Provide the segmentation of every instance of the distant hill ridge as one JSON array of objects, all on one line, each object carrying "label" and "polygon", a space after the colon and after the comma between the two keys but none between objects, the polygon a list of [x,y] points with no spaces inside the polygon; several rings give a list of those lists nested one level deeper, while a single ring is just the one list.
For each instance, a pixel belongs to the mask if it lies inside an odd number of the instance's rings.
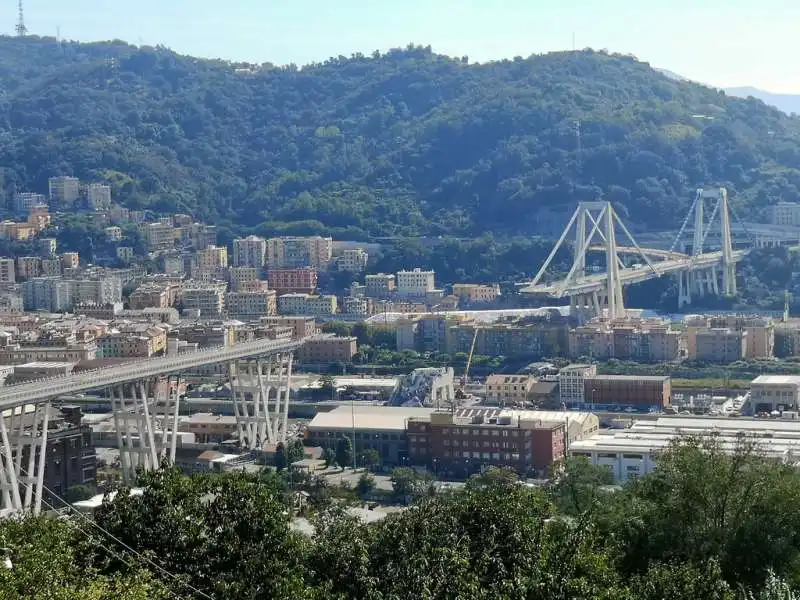
[{"label": "distant hill ridge", "polygon": [[697,185],[727,185],[740,212],[753,217],[777,200],[800,200],[800,122],[760,103],[729,97],[704,86],[668,78],[634,58],[589,51],[556,53],[483,64],[442,56],[420,45],[379,54],[338,57],[307,67],[239,64],[181,56],[165,48],[138,48],[118,41],[89,44],[59,43],[52,39],[0,37],[0,182],[8,200],[15,190],[47,191],[47,178],[57,173],[110,182],[116,198],[132,207],[186,212],[215,223],[229,233],[330,233],[346,239],[418,235],[441,236],[530,235],[540,231],[542,222],[572,209],[577,201],[603,198],[613,201],[634,227],[658,230],[678,225]]}]

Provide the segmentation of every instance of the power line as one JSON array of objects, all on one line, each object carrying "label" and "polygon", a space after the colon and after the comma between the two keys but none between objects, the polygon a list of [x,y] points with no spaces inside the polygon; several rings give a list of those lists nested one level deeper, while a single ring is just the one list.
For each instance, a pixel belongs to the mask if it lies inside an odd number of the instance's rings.
[{"label": "power line", "polygon": [[[43,490],[64,504],[67,509],[101,531],[105,535],[141,560],[145,562],[173,580],[197,594],[208,600],[215,600],[212,596],[196,588],[187,582],[183,581],[179,576],[172,573],[146,556],[137,551],[102,527],[95,520],[91,519],[79,511],[75,510],[73,506],[63,498],[42,484]],[[123,562],[130,567],[133,567],[106,545],[101,544],[102,548],[108,551]],[[57,511],[55,507],[43,500],[43,503],[52,510]],[[85,531],[76,525],[80,531],[89,537]],[[21,471],[27,475],[25,468],[20,466]],[[168,590],[175,596],[181,598],[174,591]],[[28,483],[27,485],[31,486],[34,484]]]}]

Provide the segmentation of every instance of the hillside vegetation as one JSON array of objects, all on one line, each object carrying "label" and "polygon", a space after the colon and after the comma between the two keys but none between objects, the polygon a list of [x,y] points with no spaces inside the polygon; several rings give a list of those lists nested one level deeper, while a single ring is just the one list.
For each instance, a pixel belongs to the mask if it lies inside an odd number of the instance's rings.
[{"label": "hillside vegetation", "polygon": [[[161,211],[186,211],[240,233],[326,233],[355,238],[414,235],[475,237],[489,230],[504,237],[539,232],[548,218],[561,225],[577,200],[610,199],[639,228],[661,229],[678,224],[697,185],[727,184],[742,216],[754,216],[779,199],[800,201],[800,122],[758,101],[733,98],[696,84],[671,80],[634,58],[589,51],[560,53],[481,64],[437,55],[422,47],[334,59],[306,66],[246,65],[181,56],[165,48],[137,48],[121,42],[60,44],[53,39],[0,37],[0,161],[6,193],[19,189],[46,190],[48,177],[58,173],[111,182],[123,204]],[[575,130],[580,120],[580,145]]]}]

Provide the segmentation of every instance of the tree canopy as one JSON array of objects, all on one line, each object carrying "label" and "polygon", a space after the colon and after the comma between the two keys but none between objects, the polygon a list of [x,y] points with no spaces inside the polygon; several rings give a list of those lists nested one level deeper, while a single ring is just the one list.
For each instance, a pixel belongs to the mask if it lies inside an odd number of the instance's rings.
[{"label": "tree canopy", "polygon": [[46,191],[48,177],[61,174],[110,183],[115,197],[130,207],[186,212],[219,225],[222,241],[233,233],[286,234],[330,233],[342,238],[360,239],[417,235],[477,237],[488,230],[507,237],[562,228],[566,214],[580,200],[610,199],[633,226],[661,229],[677,225],[697,186],[726,185],[741,215],[757,215],[777,199],[800,201],[800,122],[754,99],[739,99],[698,84],[670,79],[632,57],[593,51],[563,52],[478,64],[433,53],[429,47],[413,46],[370,55],[340,56],[304,67],[242,64],[183,56],[163,47],[134,47],[118,41],[87,44],[32,37],[0,37],[0,79],[4,92],[0,108],[0,185],[9,195],[17,190]]},{"label": "tree canopy", "polygon": [[[792,466],[764,458],[754,440],[742,439],[732,445],[714,437],[678,440],[661,455],[655,471],[608,493],[601,493],[609,474],[580,460],[569,461],[544,490],[518,484],[511,472],[497,468],[471,479],[463,489],[415,494],[414,505],[370,524],[346,514],[344,505],[327,494],[309,499],[317,508],[313,537],[291,527],[295,497],[287,492],[292,480],[273,471],[184,476],[172,467],[142,475],[142,495],[119,494],[95,511],[96,526],[87,517],[57,520],[46,517],[0,521],[0,597],[76,599],[213,598],[232,600],[259,598],[324,600],[425,598],[433,600],[698,600],[772,600],[795,598],[800,582],[800,540],[798,536],[800,475]],[[397,491],[415,492],[423,478],[399,469],[392,476]],[[307,480],[300,489],[328,488]],[[362,497],[370,494],[372,484],[359,484]]]}]

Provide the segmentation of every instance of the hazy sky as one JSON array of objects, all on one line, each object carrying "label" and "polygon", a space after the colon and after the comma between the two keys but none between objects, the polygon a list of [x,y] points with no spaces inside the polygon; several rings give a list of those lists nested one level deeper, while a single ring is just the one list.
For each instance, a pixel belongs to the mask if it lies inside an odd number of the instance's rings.
[{"label": "hazy sky", "polygon": [[[26,23],[31,33],[54,36],[59,26],[63,38],[85,41],[119,38],[133,43],[164,44],[181,53],[246,61],[302,64],[356,51],[366,53],[414,43],[432,46],[435,51],[481,61],[572,48],[574,35],[576,48],[591,47],[632,54],[643,60],[701,82],[722,86],[751,85],[775,92],[800,92],[800,0],[215,0],[24,0]],[[0,0],[0,32],[11,33],[15,24],[17,0]]]}]

